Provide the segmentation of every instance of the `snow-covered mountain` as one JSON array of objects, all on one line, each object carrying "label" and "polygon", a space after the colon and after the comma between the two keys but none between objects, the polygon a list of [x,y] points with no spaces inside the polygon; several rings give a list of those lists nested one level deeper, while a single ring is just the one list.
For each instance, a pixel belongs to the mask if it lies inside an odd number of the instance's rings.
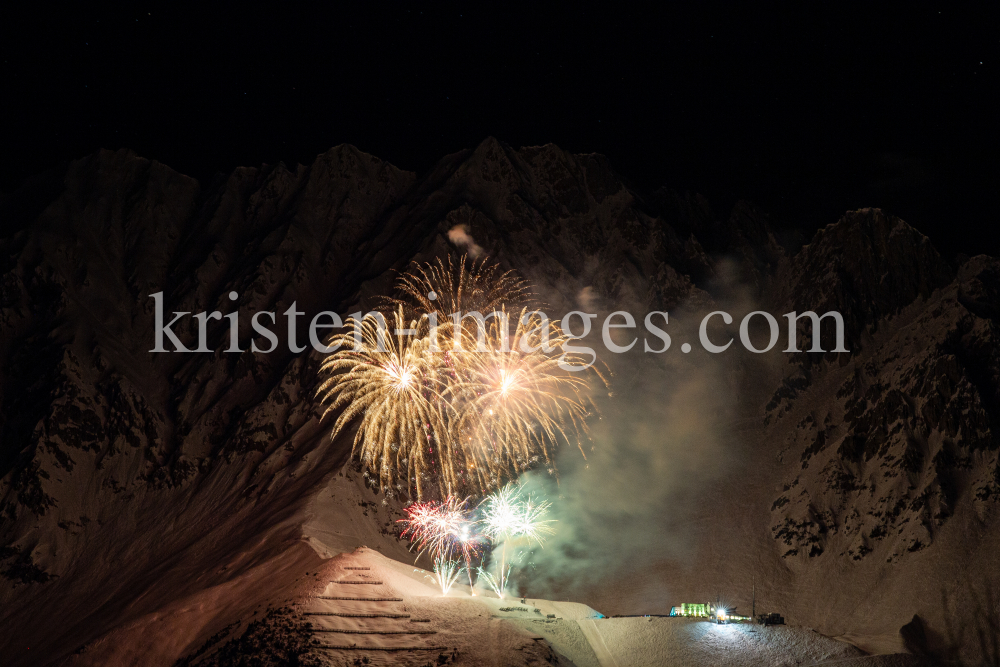
[{"label": "snow-covered mountain", "polygon": [[[208,186],[127,151],[95,153],[6,198],[1,207],[11,234],[0,241],[0,553],[0,651],[13,664],[171,664],[222,631],[249,622],[256,608],[291,599],[324,557],[365,544],[403,561],[408,556],[393,531],[397,500],[378,497],[349,463],[350,439],[331,441],[314,394],[319,354],[290,351],[290,342],[307,346],[305,324],[319,311],[353,312],[392,290],[396,270],[445,253],[484,252],[526,276],[554,311],[577,306],[699,312],[840,311],[850,353],[738,354],[710,363],[730,394],[721,437],[743,462],[710,476],[710,499],[691,510],[699,525],[685,553],[642,554],[598,584],[557,583],[567,595],[609,613],[662,613],[674,603],[713,596],[720,590],[748,609],[751,585],[793,623],[852,637],[895,635],[904,624],[913,650],[948,644],[950,630],[973,617],[977,597],[998,573],[997,502],[1000,497],[1000,261],[982,254],[952,268],[919,231],[875,208],[849,212],[799,249],[780,246],[761,211],[741,201],[724,221],[715,218],[704,199],[662,191],[644,199],[627,187],[601,155],[572,155],[552,145],[515,149],[489,138],[474,150],[448,156],[421,179],[347,145],[335,147],[307,166],[242,168]],[[239,312],[236,353],[225,320],[208,326],[203,353],[153,353],[156,293],[163,293],[165,312]],[[255,312],[285,313],[293,305],[303,314],[293,342],[282,318],[271,327],[279,343],[269,355],[248,350],[270,344],[250,327]],[[198,322],[189,316],[173,329],[187,348],[199,347]],[[809,348],[808,332],[801,329],[799,349]]]}]

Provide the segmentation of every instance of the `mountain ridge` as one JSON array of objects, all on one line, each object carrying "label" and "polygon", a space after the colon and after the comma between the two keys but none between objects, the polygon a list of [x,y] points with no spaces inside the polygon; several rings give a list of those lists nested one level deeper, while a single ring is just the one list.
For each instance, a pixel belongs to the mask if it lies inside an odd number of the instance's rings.
[{"label": "mountain ridge", "polygon": [[[211,354],[152,354],[152,294],[162,291],[168,311],[239,310],[239,346],[268,345],[250,330],[249,315],[263,311],[282,313],[294,303],[309,317],[321,310],[349,311],[392,289],[394,271],[444,253],[461,253],[447,233],[461,226],[487,254],[528,278],[556,308],[576,306],[587,288],[601,310],[612,303],[658,310],[764,305],[781,311],[842,311],[850,354],[791,354],[757,377],[750,365],[730,376],[760,405],[757,441],[781,460],[769,474],[788,490],[754,495],[753,504],[770,533],[754,537],[792,570],[815,572],[814,558],[871,561],[870,553],[885,548],[905,563],[935,545],[936,517],[966,502],[984,525],[995,525],[994,499],[1000,496],[996,402],[1000,385],[997,327],[998,261],[981,255],[953,270],[919,231],[875,208],[849,212],[793,253],[779,244],[762,211],[740,201],[722,223],[700,199],[661,193],[655,205],[630,190],[599,154],[572,155],[553,145],[515,149],[490,137],[474,149],[448,155],[422,178],[342,144],[307,165],[239,168],[215,185],[204,185],[129,151],[103,151],[67,165],[62,190],[30,223],[0,241],[0,573],[9,609],[2,620],[33,638],[44,630],[32,618],[31,599],[64,594],[93,618],[51,648],[50,661],[128,620],[130,598],[151,587],[145,569],[183,561],[193,545],[221,530],[237,544],[254,544],[258,535],[294,535],[297,509],[348,461],[349,443],[328,441],[313,394],[319,355],[288,352],[288,332],[277,324],[278,348],[273,354],[224,353],[229,337],[221,323],[207,335]],[[74,591],[74,581],[89,581],[74,564],[77,556],[109,549],[137,563],[119,569],[120,584],[96,606]],[[904,530],[900,550],[871,535],[878,526],[844,527],[852,512],[873,517],[885,489],[857,481],[890,473],[916,489],[894,486],[890,508],[905,504],[882,530]],[[918,612],[941,624],[924,596],[881,622],[887,627]],[[821,626],[840,622],[789,601],[790,617]],[[174,328],[182,342],[195,348],[199,330],[192,318]],[[173,528],[175,539],[155,540],[160,521]],[[890,359],[901,340],[913,350],[910,358]],[[198,517],[195,528],[176,527],[185,513]],[[923,326],[923,334],[908,334],[903,321]],[[871,502],[857,499],[863,488],[873,488]],[[93,581],[79,587],[95,595],[101,586]],[[807,348],[809,331],[802,328],[799,348]],[[226,518],[208,519],[213,507]],[[956,426],[971,418],[974,430]]]}]

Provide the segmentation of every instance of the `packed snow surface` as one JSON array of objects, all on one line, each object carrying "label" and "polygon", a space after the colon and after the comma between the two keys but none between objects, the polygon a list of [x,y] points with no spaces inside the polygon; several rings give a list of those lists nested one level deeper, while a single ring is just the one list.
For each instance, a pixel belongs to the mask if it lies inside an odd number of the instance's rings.
[{"label": "packed snow surface", "polygon": [[331,559],[322,571],[325,581],[303,604],[304,613],[312,620],[312,631],[319,640],[324,661],[338,665],[364,655],[374,664],[421,664],[420,659],[439,659],[457,665],[516,665],[553,664],[592,667],[690,666],[835,665],[866,667],[894,667],[914,664],[910,655],[868,656],[851,644],[825,636],[807,628],[745,624],[720,625],[702,620],[662,617],[607,618],[584,604],[512,597],[500,599],[479,589],[473,597],[468,586],[457,586],[443,598],[425,570],[395,561],[367,548]]}]

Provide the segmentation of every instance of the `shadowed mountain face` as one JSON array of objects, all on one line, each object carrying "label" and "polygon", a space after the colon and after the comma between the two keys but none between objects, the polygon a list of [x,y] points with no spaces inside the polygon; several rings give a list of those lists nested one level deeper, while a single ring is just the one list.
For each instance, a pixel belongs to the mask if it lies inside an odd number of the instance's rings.
[{"label": "shadowed mountain face", "polygon": [[[346,145],[333,148],[308,166],[243,168],[209,187],[129,152],[102,152],[73,163],[49,183],[12,196],[3,209],[21,216],[0,244],[0,587],[3,653],[26,665],[57,661],[171,602],[236,580],[298,540],[306,505],[323,483],[349,460],[350,440],[330,442],[313,395],[320,357],[307,346],[307,324],[319,311],[353,312],[392,290],[395,273],[413,260],[479,249],[526,276],[556,312],[595,298],[609,310],[696,308],[705,312],[741,297],[773,313],[838,310],[844,317],[848,354],[776,354],[766,373],[734,373],[737,390],[758,398],[741,403],[739,416],[756,424],[741,435],[760,460],[760,483],[741,500],[764,529],[727,548],[765,552],[792,591],[828,576],[862,597],[870,580],[888,581],[885,604],[825,596],[800,605],[787,595],[788,617],[823,630],[857,631],[886,607],[879,631],[897,629],[917,613],[941,622],[940,598],[952,579],[926,580],[906,595],[904,582],[964,552],[962,571],[989,561],[1000,495],[1000,261],[981,255],[953,270],[922,235],[900,220],[870,209],[850,212],[792,255],[775,240],[764,214],[743,201],[721,222],[700,199],[663,191],[644,201],[621,182],[600,155],[571,155],[552,145],[515,150],[490,138],[476,149],[449,156],[422,179]],[[162,292],[165,312],[240,312],[235,353],[226,320],[208,325],[203,353],[154,353],[154,294]],[[175,660],[245,612],[235,610],[214,619],[157,659]],[[272,345],[251,329],[251,317],[260,311],[279,313],[274,353],[249,352]],[[189,350],[200,346],[197,322],[189,316],[173,329]],[[282,316],[293,304],[302,314],[294,342]],[[614,593],[600,594],[606,613],[650,612],[651,608],[614,608]],[[809,349],[809,330],[799,328],[799,349]]]}]

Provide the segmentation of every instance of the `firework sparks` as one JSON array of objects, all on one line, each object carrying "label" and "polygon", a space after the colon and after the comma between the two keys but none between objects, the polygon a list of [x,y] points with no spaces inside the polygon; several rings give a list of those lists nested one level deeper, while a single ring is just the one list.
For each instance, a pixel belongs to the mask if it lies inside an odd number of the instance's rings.
[{"label": "firework sparks", "polygon": [[[606,383],[585,357],[557,350],[570,340],[555,323],[525,306],[530,296],[527,284],[508,271],[501,274],[497,264],[449,261],[415,266],[400,278],[399,290],[408,301],[394,300],[390,324],[380,314],[347,321],[348,332],[332,337],[330,345],[340,347],[324,360],[320,371],[327,376],[317,392],[330,411],[343,408],[331,432],[334,438],[356,419],[360,419],[353,447],[383,490],[402,483],[421,500],[435,482],[441,498],[459,492],[483,493],[543,460],[548,468],[553,468],[552,449],[562,442],[575,443],[583,453],[582,441],[588,432],[586,420],[594,408],[588,396],[595,378]],[[489,319],[438,317],[438,307],[454,313],[486,313]],[[506,308],[520,308],[516,322],[510,322]]]},{"label": "firework sparks", "polygon": [[466,508],[467,501],[449,497],[444,501],[431,501],[414,503],[405,509],[407,517],[399,521],[406,526],[401,536],[408,538],[421,554],[425,550],[434,554],[434,558],[450,556],[458,544],[462,550],[471,536],[473,523]]},{"label": "firework sparks", "polygon": [[521,487],[513,483],[509,483],[501,489],[486,498],[480,505],[481,517],[479,521],[485,535],[494,543],[507,542],[517,542],[523,544],[542,544],[545,536],[550,535],[554,532],[552,525],[553,521],[545,519],[551,504],[547,501],[533,502],[531,498],[524,496]]},{"label": "firework sparks", "polygon": [[456,582],[460,575],[462,569],[457,562],[441,557],[435,558],[434,569],[434,575],[425,575],[437,583],[442,592],[442,596],[447,596],[450,590]]},{"label": "firework sparks", "polygon": [[460,526],[458,531],[453,540],[454,548],[460,553],[465,562],[468,575],[470,588],[474,597],[475,593],[472,577],[472,560],[481,558],[485,537],[476,530],[477,522],[468,518]]},{"label": "firework sparks", "polygon": [[454,497],[448,497],[444,502],[432,501],[414,503],[404,509],[408,517],[399,521],[406,526],[401,536],[410,539],[412,545],[418,549],[418,555],[426,550],[434,553],[435,563],[441,560],[450,560],[453,554],[459,555],[464,560],[469,579],[470,589],[473,588],[472,571],[472,562],[481,556],[485,538],[477,529],[477,524],[467,506],[468,500],[459,500]]},{"label": "firework sparks", "polygon": [[[455,264],[449,256],[446,262],[438,257],[434,263],[414,264],[410,271],[400,276],[398,286],[405,299],[389,299],[388,303],[394,307],[401,306],[414,308],[420,317],[438,311],[444,314],[478,312],[484,315],[507,308],[519,308],[531,299],[531,292],[527,283],[511,271],[501,272],[498,264],[488,262],[486,256],[480,261],[467,262],[464,258]],[[423,326],[430,326],[426,320]]]},{"label": "firework sparks", "polygon": [[474,349],[471,343],[456,354],[460,359],[458,376],[441,393],[458,408],[452,422],[453,439],[462,444],[466,467],[477,488],[486,490],[495,487],[494,481],[508,476],[510,469],[517,475],[541,459],[551,466],[551,446],[561,442],[575,443],[583,454],[582,442],[588,431],[586,419],[593,409],[589,394],[594,377],[604,380],[596,370],[591,373],[567,370],[562,366],[585,368],[585,361],[577,355],[555,355],[544,352],[543,338],[547,338],[551,349],[560,347],[569,340],[555,324],[545,322],[541,316],[522,310],[507,345],[495,333],[486,349]]},{"label": "firework sparks", "polygon": [[500,599],[504,599],[506,595],[506,589],[512,567],[508,562],[505,567],[501,566],[496,576],[487,571],[482,568],[478,570],[480,580],[485,581],[490,588]]},{"label": "firework sparks", "polygon": [[552,521],[544,518],[551,504],[546,501],[533,503],[531,498],[523,495],[521,487],[509,482],[503,488],[486,498],[480,505],[481,516],[479,522],[485,535],[495,544],[500,546],[500,559],[495,563],[494,574],[485,573],[481,568],[480,574],[500,598],[504,598],[513,561],[520,557],[519,547],[542,544],[544,537],[553,533]]},{"label": "firework sparks", "polygon": [[[391,335],[389,326],[373,314],[358,320],[349,317],[347,325],[351,331],[333,337],[331,343],[341,347],[323,361],[320,371],[329,375],[317,391],[329,405],[324,415],[339,408],[344,407],[333,427],[333,438],[357,417],[361,418],[354,441],[354,448],[379,482],[382,489],[391,488],[400,476],[416,488],[418,497],[423,493],[424,473],[440,461],[448,462],[448,456],[433,457],[436,442],[448,442],[444,403],[436,398],[443,387],[434,357],[427,352],[427,341],[400,334]],[[391,318],[397,332],[416,324],[406,322],[400,307]]]},{"label": "firework sparks", "polygon": [[[406,524],[401,536],[408,538],[419,553],[430,551],[434,557],[434,579],[441,587],[444,596],[453,585],[460,570],[454,557],[459,555],[465,562],[465,569],[468,574],[470,587],[475,595],[471,572],[476,569],[480,578],[501,598],[505,598],[513,563],[523,556],[522,547],[541,545],[545,537],[553,533],[553,521],[545,518],[551,505],[548,501],[536,502],[514,483],[510,483],[486,498],[473,510],[468,508],[468,501],[450,497],[443,501],[431,501],[414,503],[405,508],[406,518],[399,521]],[[500,550],[490,572],[482,566],[474,568],[472,562],[482,557],[484,545],[487,540]]]}]

